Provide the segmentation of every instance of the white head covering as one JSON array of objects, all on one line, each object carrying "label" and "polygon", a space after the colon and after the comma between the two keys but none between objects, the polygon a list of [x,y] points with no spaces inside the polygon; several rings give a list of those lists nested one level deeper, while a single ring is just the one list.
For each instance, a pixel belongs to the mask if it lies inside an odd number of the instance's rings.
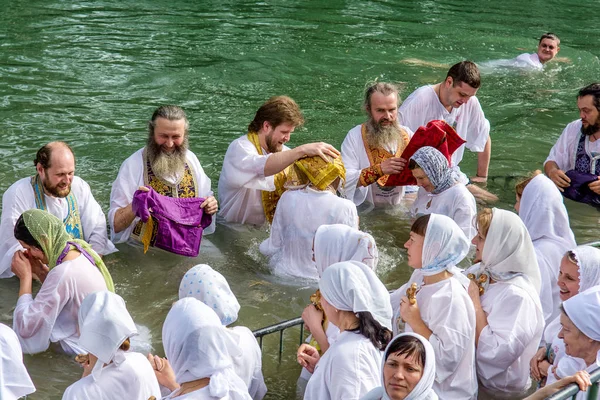
[{"label": "white head covering", "polygon": [[324,269],[335,263],[343,261],[359,261],[375,271],[378,263],[378,252],[374,238],[369,234],[343,224],[333,224],[331,225],[322,225],[317,229],[314,240],[314,251],[315,261],[319,276],[322,276]]},{"label": "white head covering", "polygon": [[209,391],[211,396],[219,398],[228,398],[234,400],[251,400],[246,384],[237,375],[234,371],[232,358],[240,356],[242,351],[223,325],[215,312],[202,302],[194,298],[188,297],[176,302],[167,315],[162,332],[163,342],[166,355],[175,373],[177,383],[181,384],[206,377],[210,377]]},{"label": "white head covering", "polygon": [[521,287],[528,292],[527,282],[533,286],[537,294],[538,302],[541,284],[541,279],[535,251],[527,229],[520,218],[510,211],[492,208],[493,216],[483,249],[481,266],[495,281],[506,281]]},{"label": "white head covering", "polygon": [[571,250],[576,256],[580,281],[579,286],[579,293],[583,292],[592,287],[600,285],[600,249],[587,245],[582,245]]},{"label": "white head covering", "polygon": [[334,264],[325,269],[319,283],[319,287],[321,294],[329,304],[339,310],[356,312],[370,312],[374,318],[383,326],[391,330],[392,311],[389,293],[383,284],[371,269],[358,261],[347,261]]},{"label": "white head covering", "polygon": [[124,300],[117,294],[107,291],[91,293],[84,299],[80,307],[78,317],[80,334],[79,345],[84,349],[99,359],[91,372],[95,380],[99,378],[103,365],[113,361],[117,366],[125,360],[124,352],[118,348],[125,340],[138,334],[134,323],[126,308]]},{"label": "white head covering", "polygon": [[438,194],[453,186],[459,179],[459,177],[454,169],[449,166],[449,162],[441,152],[435,148],[430,146],[425,146],[418,149],[410,159],[414,160],[425,173],[435,189],[432,192],[432,194]]},{"label": "white head covering", "polygon": [[425,235],[422,253],[422,265],[421,272],[426,276],[434,275],[442,271],[451,269],[467,255],[470,247],[470,243],[461,228],[457,225],[455,221],[445,215],[435,214],[430,214],[430,216]]},{"label": "white head covering", "polygon": [[226,279],[221,274],[205,264],[200,264],[191,268],[183,277],[179,289],[179,298],[189,297],[193,297],[203,302],[215,311],[224,326],[231,324],[237,320],[240,307],[237,298],[231,290]]},{"label": "white head covering", "polygon": [[563,303],[563,307],[568,317],[581,332],[588,337],[596,341],[600,341],[600,286],[595,286],[570,298]]},{"label": "white head covering", "polygon": [[17,336],[13,330],[4,324],[0,324],[0,399],[17,399],[35,392],[36,390],[23,363],[23,355],[19,341]]}]

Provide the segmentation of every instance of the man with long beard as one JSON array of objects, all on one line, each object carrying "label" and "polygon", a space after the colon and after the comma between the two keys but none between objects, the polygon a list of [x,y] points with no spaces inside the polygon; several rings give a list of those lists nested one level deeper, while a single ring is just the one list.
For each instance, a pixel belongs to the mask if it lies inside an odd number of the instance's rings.
[{"label": "man with long beard", "polygon": [[574,171],[579,174],[585,174],[591,178],[595,175],[596,179],[586,184],[595,195],[596,200],[600,200],[600,153],[600,114],[600,83],[593,83],[581,89],[578,94],[577,103],[581,118],[568,124],[551,150],[549,155],[544,164],[544,169],[546,174],[563,193],[573,182],[566,172]]},{"label": "man with long beard", "polygon": [[367,87],[364,106],[369,118],[367,122],[357,126],[348,132],[341,149],[343,162],[346,168],[346,197],[354,202],[357,207],[366,202],[371,206],[394,205],[399,204],[404,195],[404,186],[383,186],[388,175],[400,173],[406,167],[406,160],[400,157],[413,133],[407,128],[399,125],[397,118],[399,97],[397,88],[392,84],[380,82]]},{"label": "man with long beard", "polygon": [[[168,105],[157,108],[148,124],[149,133],[146,146],[136,152],[123,162],[116,179],[112,186],[109,215],[112,240],[116,243],[126,242],[130,236],[141,241],[141,235],[144,224],[136,217],[132,208],[132,200],[135,192],[139,187],[148,186],[158,193],[167,197],[182,198],[205,197],[200,207],[206,214],[214,215],[219,207],[211,191],[211,181],[204,172],[197,157],[188,148],[188,134],[189,124],[184,111],[179,106]],[[215,223],[214,218],[212,224],[204,230],[204,234],[214,232]],[[152,238],[157,237],[152,231]],[[153,229],[159,228],[155,223]],[[153,247],[153,240],[149,243]]]},{"label": "man with long beard", "polygon": [[105,255],[117,251],[107,235],[105,215],[100,206],[93,196],[89,185],[82,179],[75,175],[75,157],[70,147],[65,142],[51,142],[39,149],[34,160],[36,171],[34,176],[21,179],[10,186],[4,194],[2,200],[2,214],[0,226],[0,278],[5,278],[13,276],[10,268],[14,253],[24,249],[15,238],[13,232],[16,221],[23,212],[35,208],[47,211],[62,220],[66,229],[73,237],[87,241],[98,254]]}]

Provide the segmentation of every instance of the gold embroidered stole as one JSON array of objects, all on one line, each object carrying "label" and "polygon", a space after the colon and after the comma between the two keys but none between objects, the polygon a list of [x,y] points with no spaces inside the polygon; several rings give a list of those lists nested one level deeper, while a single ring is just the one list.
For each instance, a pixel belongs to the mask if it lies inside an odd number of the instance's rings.
[{"label": "gold embroidered stole", "polygon": [[[282,195],[285,191],[284,185],[287,179],[287,168],[282,171],[274,175],[275,189],[274,191],[261,191],[261,196],[266,220],[271,224],[274,216],[277,203]],[[260,144],[258,134],[255,132],[249,132],[247,136],[249,140],[255,147],[259,155],[264,155]]]},{"label": "gold embroidered stole", "polygon": [[382,187],[384,186],[390,175],[384,175],[380,168],[380,164],[387,159],[394,157],[400,157],[410,140],[408,135],[404,129],[400,129],[401,135],[395,155],[385,149],[380,147],[371,147],[368,143],[367,137],[366,124],[362,124],[361,131],[363,142],[370,164],[370,168],[363,169],[360,179],[364,187],[375,182]]}]

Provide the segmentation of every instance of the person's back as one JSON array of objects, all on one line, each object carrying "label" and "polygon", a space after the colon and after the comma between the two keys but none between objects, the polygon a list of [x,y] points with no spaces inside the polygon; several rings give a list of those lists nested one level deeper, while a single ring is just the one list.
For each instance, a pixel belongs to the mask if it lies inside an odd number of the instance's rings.
[{"label": "person's back", "polygon": [[248,387],[248,391],[253,400],[260,400],[265,396],[267,389],[262,372],[262,351],[256,339],[253,334],[247,327],[241,326],[236,326],[228,330],[238,339],[238,344],[242,352],[238,357],[232,357],[235,373],[245,382]]}]

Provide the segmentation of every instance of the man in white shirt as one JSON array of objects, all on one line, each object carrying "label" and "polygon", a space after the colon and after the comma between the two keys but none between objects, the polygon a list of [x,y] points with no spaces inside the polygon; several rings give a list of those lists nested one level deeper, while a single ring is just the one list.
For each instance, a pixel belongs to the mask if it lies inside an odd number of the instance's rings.
[{"label": "man in white shirt", "polygon": [[285,146],[295,128],[303,124],[304,120],[299,107],[294,100],[286,96],[275,96],[267,100],[258,110],[253,120],[248,127],[248,133],[233,141],[229,146],[224,159],[218,186],[219,200],[221,205],[220,216],[227,222],[246,224],[261,225],[267,221],[271,224],[277,202],[284,190],[283,185],[286,179],[285,169],[298,159],[308,156],[320,156],[327,162],[329,157],[338,158],[339,152],[332,146],[323,142],[305,144],[292,149]]},{"label": "man in white shirt", "polygon": [[[206,199],[199,207],[210,216],[217,212],[218,205],[211,190],[211,181],[204,172],[196,155],[188,149],[189,123],[182,108],[172,105],[165,105],[155,110],[148,124],[149,133],[146,146],[136,152],[123,162],[112,187],[108,217],[111,230],[111,238],[116,243],[126,242],[130,237],[140,241],[144,231],[148,226],[135,215],[132,208],[132,202],[135,191],[144,186],[149,186],[159,194],[175,198],[187,198],[202,197]],[[203,231],[207,234],[213,233],[215,228],[214,217],[212,224]],[[153,232],[150,246],[154,245],[155,234]],[[158,224],[153,224],[153,230],[158,230]]]},{"label": "man in white shirt", "polygon": [[555,58],[560,49],[560,39],[553,33],[550,32],[543,34],[539,40],[537,52],[532,54],[528,53],[521,54],[515,59],[517,66],[521,65],[533,67],[537,69],[542,69],[545,64]]},{"label": "man in white shirt", "polygon": [[[465,146],[472,151],[478,153],[477,171],[476,176],[471,178],[472,182],[486,183],[491,153],[491,139],[489,135],[490,125],[481,108],[479,101],[475,96],[481,84],[479,70],[475,63],[468,61],[463,61],[454,65],[450,68],[444,81],[434,85],[428,85],[418,88],[404,101],[399,110],[400,123],[413,131],[433,120],[444,120],[456,130],[460,137],[466,140]],[[463,157],[464,146],[460,146],[452,156],[452,166],[458,166]],[[468,183],[465,176],[464,183]]]},{"label": "man in white shirt", "polygon": [[555,184],[562,192],[571,185],[571,179],[566,175],[567,171],[573,170],[579,173],[596,175],[598,179],[586,185],[594,194],[600,195],[600,146],[600,109],[600,83],[593,83],[579,90],[577,102],[581,118],[568,124],[557,141],[552,148],[549,155],[544,164],[545,173]]},{"label": "man in white shirt", "polygon": [[36,171],[34,176],[21,179],[16,182],[7,189],[2,198],[2,213],[0,225],[0,278],[7,278],[13,276],[10,266],[15,252],[24,249],[14,237],[13,230],[18,217],[25,211],[37,208],[47,211],[62,220],[68,232],[74,237],[87,241],[98,254],[105,255],[117,251],[108,238],[105,214],[94,197],[88,184],[82,179],[75,175],[75,157],[70,147],[65,142],[51,142],[39,149],[34,160]]}]

